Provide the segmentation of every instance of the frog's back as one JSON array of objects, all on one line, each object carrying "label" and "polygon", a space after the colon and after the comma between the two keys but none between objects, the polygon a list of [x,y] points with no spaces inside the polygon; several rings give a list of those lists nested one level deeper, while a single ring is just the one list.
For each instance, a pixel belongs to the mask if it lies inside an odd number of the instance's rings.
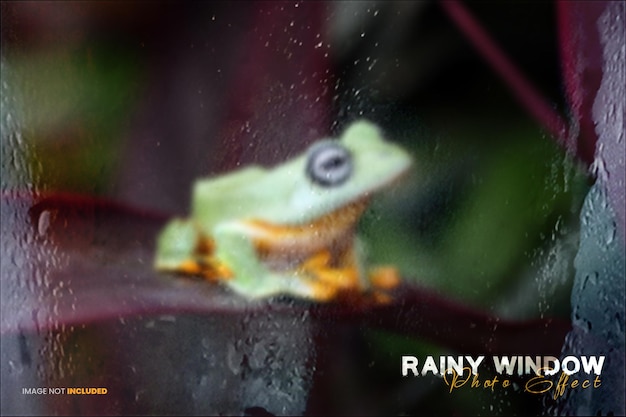
[{"label": "frog's back", "polygon": [[216,178],[207,178],[196,181],[193,187],[191,214],[192,218],[200,222],[202,226],[210,229],[216,224],[229,218],[238,218],[248,213],[254,205],[250,203],[255,200],[255,184],[266,175],[267,170],[259,166],[250,166],[232,172]]},{"label": "frog's back", "polygon": [[224,195],[231,195],[238,192],[243,189],[249,184],[253,183],[266,174],[266,169],[259,166],[253,165],[220,176],[215,178],[206,178],[200,179],[195,182],[193,192],[194,198],[206,196]]}]

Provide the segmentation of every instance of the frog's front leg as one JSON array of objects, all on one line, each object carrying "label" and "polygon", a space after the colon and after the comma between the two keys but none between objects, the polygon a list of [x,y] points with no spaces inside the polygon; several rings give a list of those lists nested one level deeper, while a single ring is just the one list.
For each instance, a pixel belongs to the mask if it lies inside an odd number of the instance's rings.
[{"label": "frog's front leg", "polygon": [[227,280],[226,284],[238,293],[250,298],[257,298],[280,294],[289,294],[306,298],[319,300],[323,299],[324,284],[310,281],[296,271],[289,270],[285,271],[273,271],[268,268],[259,257],[257,246],[251,234],[249,226],[244,222],[234,222],[223,223],[215,228],[213,236],[215,244],[215,257],[231,271],[232,279]]},{"label": "frog's front leg", "polygon": [[381,266],[366,270],[363,265],[362,256],[362,246],[356,238],[354,244],[345,251],[337,260],[333,261],[330,252],[325,250],[312,256],[299,267],[308,276],[313,277],[327,287],[325,291],[333,296],[340,294],[371,294],[377,302],[385,303],[391,301],[391,297],[387,292],[400,284],[399,274],[396,268],[391,266]]},{"label": "frog's front leg", "polygon": [[324,250],[313,255],[300,265],[298,269],[300,273],[326,286],[328,291],[332,291],[335,293],[340,291],[353,290],[363,291],[366,287],[361,279],[362,275],[362,270],[353,249],[351,247],[341,258],[338,262],[333,262],[332,256],[329,250]]}]

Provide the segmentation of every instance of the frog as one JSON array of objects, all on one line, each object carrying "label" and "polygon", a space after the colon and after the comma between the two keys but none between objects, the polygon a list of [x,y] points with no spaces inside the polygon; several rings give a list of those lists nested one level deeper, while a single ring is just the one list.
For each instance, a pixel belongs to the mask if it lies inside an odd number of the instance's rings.
[{"label": "frog", "polygon": [[158,234],[154,267],[161,272],[196,276],[225,286],[240,296],[249,299],[262,299],[277,296],[295,297],[316,302],[327,302],[351,294],[373,295],[376,300],[390,300],[389,291],[401,282],[399,270],[393,266],[367,266],[362,242],[357,235],[357,224],[374,196],[396,182],[408,171],[413,162],[410,154],[399,145],[386,139],[377,124],[362,119],[351,122],[338,138],[327,137],[313,142],[302,154],[272,167],[249,165],[216,177],[200,178],[193,183],[190,213],[188,217],[173,217]]}]

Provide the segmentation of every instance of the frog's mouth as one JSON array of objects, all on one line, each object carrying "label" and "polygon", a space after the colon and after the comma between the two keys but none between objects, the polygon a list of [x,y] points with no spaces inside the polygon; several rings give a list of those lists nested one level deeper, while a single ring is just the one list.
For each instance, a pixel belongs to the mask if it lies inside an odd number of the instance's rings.
[{"label": "frog's mouth", "polygon": [[315,253],[324,250],[329,250],[333,252],[341,252],[352,244],[355,225],[368,205],[370,198],[362,198],[312,221],[294,225],[281,225],[259,220],[250,219],[246,222],[258,253],[261,257],[269,259],[274,258],[283,258],[292,260],[304,259]]}]

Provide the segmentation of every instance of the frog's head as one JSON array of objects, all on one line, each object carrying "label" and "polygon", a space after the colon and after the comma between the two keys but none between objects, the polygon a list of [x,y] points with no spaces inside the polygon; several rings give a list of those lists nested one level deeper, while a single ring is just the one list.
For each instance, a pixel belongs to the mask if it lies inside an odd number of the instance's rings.
[{"label": "frog's head", "polygon": [[407,152],[395,144],[384,140],[378,127],[367,121],[357,121],[350,125],[338,140],[325,139],[314,143],[303,156],[305,183],[295,189],[291,196],[291,207],[300,209],[302,213],[308,213],[313,217],[318,217],[343,207],[349,204],[369,197],[395,180],[409,168],[411,159]]}]

